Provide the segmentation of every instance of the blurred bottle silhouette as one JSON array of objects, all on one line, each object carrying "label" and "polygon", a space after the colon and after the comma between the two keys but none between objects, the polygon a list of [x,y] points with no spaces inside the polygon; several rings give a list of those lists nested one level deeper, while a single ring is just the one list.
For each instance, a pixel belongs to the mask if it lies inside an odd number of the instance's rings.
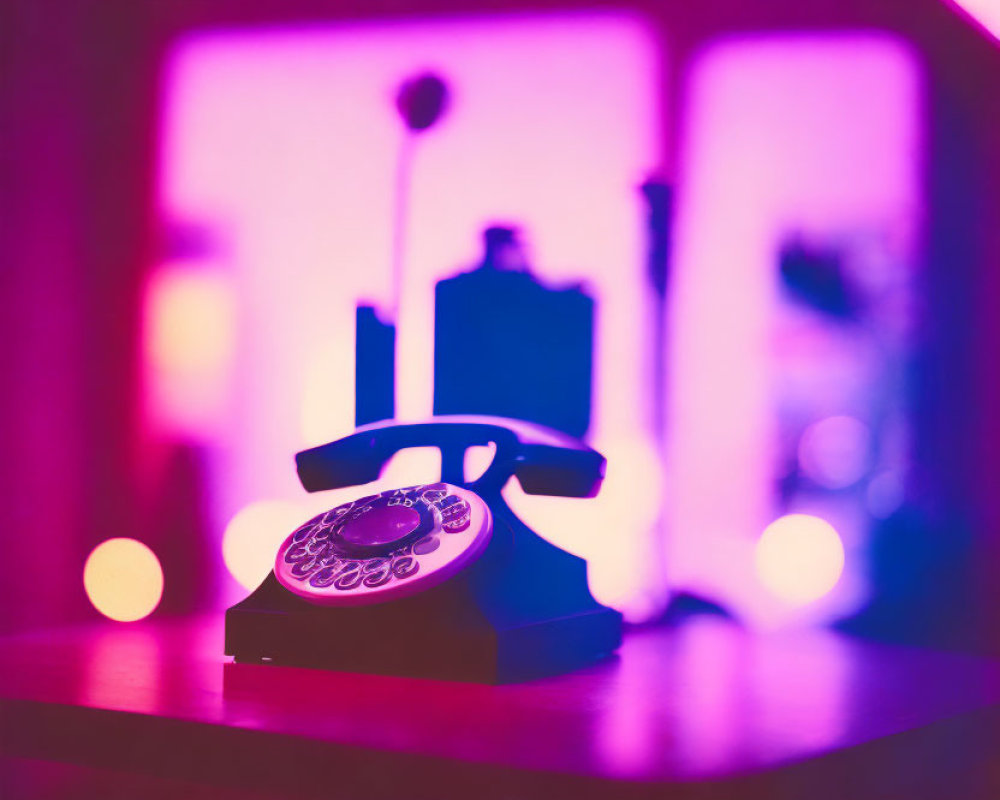
[{"label": "blurred bottle silhouette", "polygon": [[590,426],[593,349],[594,300],[580,288],[552,289],[543,285],[531,273],[515,228],[496,226],[484,231],[485,254],[479,267],[440,282],[436,286],[434,372],[434,414],[469,413],[499,415],[539,423],[581,438]]},{"label": "blurred bottle silhouette", "polygon": [[375,306],[360,303],[356,308],[355,408],[355,422],[357,426],[392,418],[395,413],[395,350],[396,328],[394,324],[382,320]]}]

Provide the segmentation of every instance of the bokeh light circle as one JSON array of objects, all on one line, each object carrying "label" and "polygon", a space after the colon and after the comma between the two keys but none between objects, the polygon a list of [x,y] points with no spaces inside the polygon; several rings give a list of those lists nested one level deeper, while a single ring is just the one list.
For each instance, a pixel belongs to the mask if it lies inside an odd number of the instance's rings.
[{"label": "bokeh light circle", "polygon": [[905,483],[903,473],[893,470],[885,470],[872,477],[866,491],[866,507],[873,517],[880,519],[886,519],[902,506],[905,499]]},{"label": "bokeh light circle", "polygon": [[112,538],[101,543],[90,553],[84,566],[83,579],[85,590],[91,602],[98,611],[113,620],[127,622],[139,620],[150,614],[158,605],[162,596],[164,581],[162,569],[158,558],[148,546],[134,539],[126,538]]},{"label": "bokeh light circle", "polygon": [[261,500],[251,502],[238,511],[231,519],[225,529],[222,543],[223,559],[231,575],[246,589],[256,589],[273,567],[276,552],[286,537],[311,516],[300,504],[279,500]]},{"label": "bokeh light circle", "polygon": [[804,514],[791,514],[779,518],[765,529],[757,544],[755,554],[755,566],[758,579],[771,593],[792,604],[801,605],[817,600],[831,591],[838,582],[844,567],[844,551],[842,542],[837,532],[830,523],[818,517]]},{"label": "bokeh light circle", "polygon": [[871,458],[871,432],[868,426],[854,417],[839,415],[822,419],[809,426],[802,435],[798,448],[798,458],[800,467],[805,474],[820,486],[831,489],[845,488],[859,481],[869,470]]}]

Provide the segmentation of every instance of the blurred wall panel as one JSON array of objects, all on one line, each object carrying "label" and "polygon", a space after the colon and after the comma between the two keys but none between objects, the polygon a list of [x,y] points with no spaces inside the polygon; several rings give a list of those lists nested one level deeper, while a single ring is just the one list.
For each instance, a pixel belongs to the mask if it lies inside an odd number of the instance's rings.
[{"label": "blurred wall panel", "polygon": [[[79,299],[86,286],[78,261],[86,235],[79,188],[84,168],[77,137],[82,118],[80,68],[87,55],[76,33],[82,14],[55,2],[20,3],[5,8],[5,30],[4,50],[10,77],[3,92],[3,206],[0,311],[3,390],[0,394],[0,424],[4,452],[0,468],[3,502],[2,557],[0,561],[0,629],[34,626],[62,616],[82,589],[68,577],[76,572],[83,546],[79,532],[86,499],[79,476],[84,468],[87,431],[83,332],[86,321]],[[52,54],[50,59],[37,59],[39,47]]]},{"label": "blurred wall panel", "polygon": [[144,10],[132,3],[22,2],[5,3],[1,20],[4,80],[0,82],[0,108],[3,114],[2,193],[0,322],[2,326],[0,416],[4,456],[1,468],[4,526],[0,540],[0,629],[34,627],[94,616],[81,585],[83,564],[93,546],[112,535],[146,536],[136,517],[139,461],[135,435],[137,289],[148,256],[151,210],[148,199],[153,111],[150,89],[155,79],[155,55]]},{"label": "blurred wall panel", "polygon": [[[882,364],[873,353],[895,348],[913,329],[911,285],[918,257],[923,204],[922,81],[911,50],[890,37],[850,34],[735,37],[706,50],[693,64],[686,95],[679,184],[675,277],[670,316],[672,326],[670,430],[671,464],[667,491],[675,580],[728,603],[736,612],[764,625],[791,618],[827,619],[862,606],[870,590],[864,585],[870,532],[864,505],[850,499],[864,473],[827,492],[792,467],[789,476],[808,490],[781,493],[779,483],[804,429],[823,418],[862,419],[875,428],[873,406],[884,405],[898,416],[905,401],[900,380],[885,386],[887,369],[903,371],[904,350]],[[753,548],[765,526],[789,511],[817,514],[833,524],[847,549],[846,571],[828,597],[798,606],[777,600],[754,570]],[[812,288],[796,283],[797,297],[781,284],[778,256],[789,237],[801,237],[843,250],[843,269]],[[849,307],[830,306],[830,288],[858,297]],[[811,282],[824,265],[814,261],[806,267]]]}]

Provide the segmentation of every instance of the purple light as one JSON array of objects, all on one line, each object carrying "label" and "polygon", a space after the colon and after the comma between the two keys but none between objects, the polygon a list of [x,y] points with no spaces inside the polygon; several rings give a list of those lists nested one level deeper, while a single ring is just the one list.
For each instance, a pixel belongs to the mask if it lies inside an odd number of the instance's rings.
[{"label": "purple light", "polygon": [[[823,406],[831,365],[817,359],[794,372],[781,372],[794,322],[778,295],[777,256],[790,233],[825,241],[858,231],[889,230],[887,256],[895,263],[912,265],[921,199],[920,80],[914,58],[897,40],[880,34],[790,35],[729,41],[707,50],[693,67],[687,87],[677,204],[674,289],[671,299],[670,457],[667,508],[671,540],[669,566],[671,581],[722,600],[750,621],[770,625],[792,620],[820,620],[856,607],[865,598],[864,572],[851,557],[842,580],[821,600],[795,611],[775,600],[756,578],[753,543],[761,530],[784,511],[777,503],[779,408],[806,393],[814,406]],[[853,518],[835,521],[848,549],[864,550],[864,521]],[[812,321],[801,329],[818,342],[840,342],[828,324],[822,333]],[[860,395],[873,390],[861,379],[855,385]]]},{"label": "purple light", "polygon": [[825,418],[810,425],[803,434],[798,447],[799,464],[804,473],[819,485],[832,489],[845,488],[859,481],[866,473],[871,463],[871,432],[868,426],[853,417],[839,415]]}]

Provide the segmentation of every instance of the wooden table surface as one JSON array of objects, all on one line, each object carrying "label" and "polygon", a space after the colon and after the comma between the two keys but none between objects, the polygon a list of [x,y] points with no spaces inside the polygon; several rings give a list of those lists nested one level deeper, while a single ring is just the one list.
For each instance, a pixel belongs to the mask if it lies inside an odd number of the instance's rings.
[{"label": "wooden table surface", "polygon": [[676,627],[630,630],[618,656],[567,676],[498,687],[227,663],[222,654],[222,616],[205,618],[97,625],[0,639],[0,744],[8,766],[62,763],[111,774],[217,787],[213,797],[246,796],[531,798],[536,797],[1000,797],[1000,662],[968,656],[861,642],[827,631],[757,636],[720,617],[694,617]]}]

